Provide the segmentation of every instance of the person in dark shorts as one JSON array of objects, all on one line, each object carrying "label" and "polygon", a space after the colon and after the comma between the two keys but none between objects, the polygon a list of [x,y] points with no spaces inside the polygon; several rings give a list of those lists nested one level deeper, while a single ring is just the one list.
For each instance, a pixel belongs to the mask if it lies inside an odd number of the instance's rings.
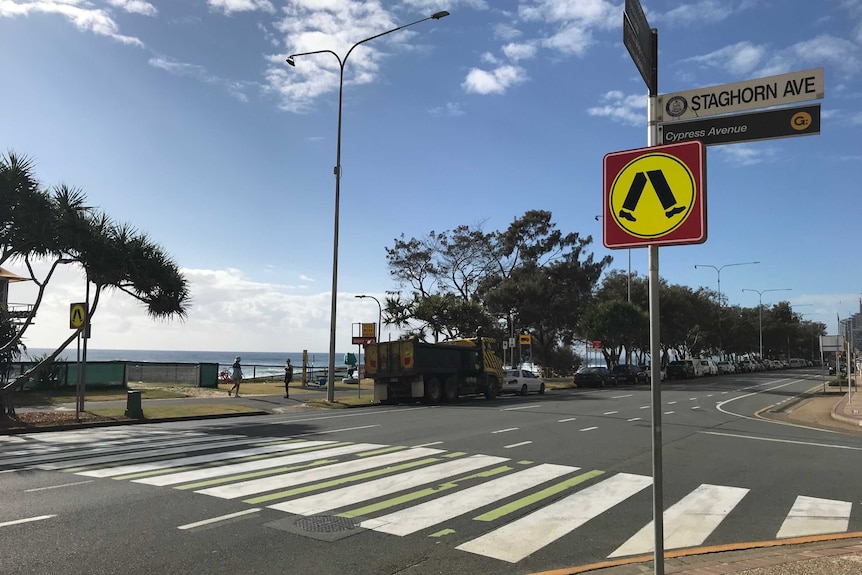
[{"label": "person in dark shorts", "polygon": [[291,361],[289,358],[286,360],[284,381],[285,391],[285,398],[289,398],[289,385],[293,378],[293,366],[291,365]]}]

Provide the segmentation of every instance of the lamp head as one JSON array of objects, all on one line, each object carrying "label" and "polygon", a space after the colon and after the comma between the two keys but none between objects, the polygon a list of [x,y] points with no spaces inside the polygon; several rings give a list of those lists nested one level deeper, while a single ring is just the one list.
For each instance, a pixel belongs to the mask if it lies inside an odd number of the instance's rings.
[{"label": "lamp head", "polygon": [[295,67],[295,62],[293,56],[289,56],[286,60],[287,64],[288,64],[293,67]]},{"label": "lamp head", "polygon": [[438,20],[449,15],[450,14],[449,12],[444,10],[436,13],[431,16],[431,18]]},{"label": "lamp head", "polygon": [[597,215],[594,217],[595,221],[598,221],[601,216]]},{"label": "lamp head", "polygon": [[356,298],[358,298],[362,299],[368,297],[365,295],[355,295]]}]

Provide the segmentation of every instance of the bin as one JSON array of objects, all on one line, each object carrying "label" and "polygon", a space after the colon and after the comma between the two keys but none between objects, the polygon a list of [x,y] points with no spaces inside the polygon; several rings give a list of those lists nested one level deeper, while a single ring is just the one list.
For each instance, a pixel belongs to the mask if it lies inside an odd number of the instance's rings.
[{"label": "bin", "polygon": [[142,410],[141,397],[141,391],[133,390],[127,391],[127,404],[125,414],[126,417],[137,419],[143,419],[144,417]]}]

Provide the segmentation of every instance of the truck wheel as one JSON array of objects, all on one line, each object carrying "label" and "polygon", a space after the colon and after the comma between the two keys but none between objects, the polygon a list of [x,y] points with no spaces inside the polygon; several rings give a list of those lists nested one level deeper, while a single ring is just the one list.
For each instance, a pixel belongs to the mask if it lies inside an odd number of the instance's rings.
[{"label": "truck wheel", "polygon": [[425,402],[434,405],[439,404],[442,396],[442,387],[439,380],[436,378],[432,378],[425,383]]},{"label": "truck wheel", "polygon": [[458,397],[458,389],[457,378],[451,377],[445,381],[443,389],[443,398],[444,402],[449,403],[453,403],[457,401]]},{"label": "truck wheel", "polygon": [[496,379],[489,378],[484,394],[486,399],[492,400],[496,398],[498,394],[497,383]]}]

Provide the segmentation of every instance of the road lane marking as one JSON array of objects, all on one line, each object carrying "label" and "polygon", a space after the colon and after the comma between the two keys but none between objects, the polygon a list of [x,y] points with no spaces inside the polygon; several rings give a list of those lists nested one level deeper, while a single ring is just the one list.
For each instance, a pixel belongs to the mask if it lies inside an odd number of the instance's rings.
[{"label": "road lane marking", "polygon": [[803,496],[798,496],[776,536],[779,540],[783,538],[832,533],[842,533],[848,531],[852,502],[825,499]]},{"label": "road lane marking", "polygon": [[700,406],[694,406],[690,408],[693,410],[701,409],[700,408]]},{"label": "road lane marking", "polygon": [[405,536],[472,511],[578,470],[578,467],[549,464],[541,464],[532,468],[517,472],[497,479],[396,512],[362,522],[359,526],[381,532],[401,536]]},{"label": "road lane marking", "polygon": [[260,512],[261,508],[253,508],[225,515],[188,524],[180,526],[178,526],[178,529],[183,530],[191,529],[224,521],[238,517]]},{"label": "road lane marking", "polygon": [[760,437],[742,435],[719,432],[701,431],[701,433],[719,436],[738,438],[752,440],[800,445],[831,448],[858,451],[862,451],[862,447],[826,444],[793,440],[780,439]]},{"label": "road lane marking", "polygon": [[[235,483],[202,489],[195,492],[225,499],[234,499],[290,487],[296,492],[304,492],[296,486],[309,483],[314,483],[305,490],[317,489],[322,481],[331,480],[340,476],[347,476],[330,485],[345,483],[361,474],[365,477],[371,477],[394,471],[393,466],[414,466],[439,461],[435,456],[445,451],[429,448],[415,448],[413,449],[363,459],[359,459],[272,476],[253,479]],[[322,455],[328,457],[353,453],[357,450],[330,450]],[[296,457],[286,463],[297,463],[318,458],[322,454],[315,454],[315,457]],[[253,499],[252,504],[268,501],[267,497]],[[271,498],[281,497],[283,493],[271,494]],[[363,474],[365,471],[375,475]]]},{"label": "road lane marking", "polygon": [[[840,432],[781,421],[778,421],[757,417],[748,416],[726,410],[724,406],[737,400],[746,398],[751,396],[781,388],[801,382],[807,381],[803,379],[796,379],[779,385],[725,400],[716,404],[716,409],[725,414],[744,419],[764,423],[769,423],[818,431],[824,433],[836,434]],[[812,389],[822,387],[819,384]]]},{"label": "road lane marking", "polygon": [[648,409],[652,406],[648,405],[644,405],[646,406],[642,406],[638,409]]},{"label": "road lane marking", "polygon": [[518,447],[526,445],[533,443],[532,441],[523,441],[525,442],[521,442],[509,445],[504,446],[506,449]]},{"label": "road lane marking", "polygon": [[338,429],[334,430],[319,431],[300,434],[295,435],[292,437],[304,437],[314,435],[326,434],[342,432],[350,431],[373,428],[382,426],[379,424],[375,424],[373,425],[369,425]]},{"label": "road lane marking", "polygon": [[420,469],[392,475],[364,483],[361,490],[350,486],[300,498],[269,506],[274,509],[302,515],[312,515],[352,505],[378,497],[382,493],[394,493],[471,471],[509,461],[505,458],[483,455],[476,455],[465,458],[427,466]]},{"label": "road lane marking", "polygon": [[593,427],[589,427],[581,429],[580,431],[583,432],[594,430],[599,428],[596,426],[591,426]]},{"label": "road lane marking", "polygon": [[597,484],[584,489],[477,538],[456,547],[457,549],[498,559],[512,563],[516,563],[531,554],[573,531],[580,526],[651,485],[652,481],[650,477],[621,473]]},{"label": "road lane marking", "polygon": [[519,429],[520,428],[507,428],[505,429],[499,430],[491,432],[493,434],[506,433],[504,432],[515,431]]},{"label": "road lane marking", "polygon": [[698,399],[696,397],[692,397],[688,399],[691,401],[694,401]]},{"label": "road lane marking", "polygon": [[503,411],[508,411],[526,409],[538,407],[539,407],[543,404],[530,404],[532,405],[521,406],[502,409],[500,410]]},{"label": "road lane marking", "polygon": [[445,442],[442,441],[434,441],[436,442],[432,442],[413,446],[413,448],[428,447],[441,444]]},{"label": "road lane marking", "polygon": [[673,405],[677,403],[676,401],[671,401],[666,404],[670,405]]},{"label": "road lane marking", "polygon": [[602,415],[611,415],[619,413],[618,411],[609,411],[607,412],[606,412]]},{"label": "road lane marking", "polygon": [[[703,484],[665,511],[663,515],[665,528],[664,535],[665,549],[673,549],[701,545],[750,490],[750,489]],[[652,552],[654,548],[654,528],[652,521],[607,557],[611,558]]]},{"label": "road lane marking", "polygon": [[672,411],[667,411],[663,413],[666,415],[674,414],[676,412]]},{"label": "road lane marking", "polygon": [[60,488],[65,487],[78,485],[90,483],[94,482],[96,480],[85,480],[87,481],[82,481],[70,483],[51,486],[46,487],[34,488],[25,490],[25,492],[35,492]]},{"label": "road lane marking", "polygon": [[613,396],[612,399],[618,399],[622,398],[631,397],[634,395],[632,394],[626,394],[628,395]]},{"label": "road lane marking", "polygon": [[2,527],[20,524],[31,522],[39,521],[49,519],[58,516],[55,514],[51,515],[46,515],[27,518],[15,520],[4,522],[0,522],[0,527]]},{"label": "road lane marking", "polygon": [[640,417],[636,417],[634,418],[627,419],[627,422],[630,422],[642,420],[641,419]]},{"label": "road lane marking", "polygon": [[566,422],[574,421],[578,418],[573,417],[571,418],[569,418],[558,420],[559,423]]}]

